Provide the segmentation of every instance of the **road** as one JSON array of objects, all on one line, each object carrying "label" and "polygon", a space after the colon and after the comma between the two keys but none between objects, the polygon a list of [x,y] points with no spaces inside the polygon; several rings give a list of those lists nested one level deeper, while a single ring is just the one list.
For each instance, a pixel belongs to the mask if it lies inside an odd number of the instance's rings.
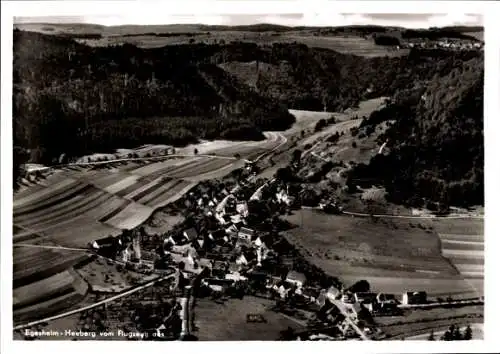
[{"label": "road", "polygon": [[167,280],[175,276],[176,282],[176,286],[177,288],[179,275],[177,269],[173,268],[174,273],[155,279],[144,284],[140,285],[122,293],[84,307],[62,313],[57,315],[20,325],[14,327],[13,330],[19,330],[37,325],[53,320],[68,316],[85,311],[104,305],[108,303],[130,295],[134,293],[149,287],[161,281]]},{"label": "road", "polygon": [[366,335],[354,322],[351,318],[351,316],[348,312],[347,308],[345,304],[338,300],[333,300],[333,304],[337,307],[343,316],[345,316],[345,320],[351,327],[360,337],[363,340],[370,340]]},{"label": "road", "polygon": [[59,246],[51,246],[41,245],[31,244],[17,243],[12,245],[14,246],[12,247],[24,247],[33,248],[50,249],[63,250],[74,251],[85,252],[89,252],[89,250],[84,248],[75,248]]},{"label": "road", "polygon": [[[242,159],[232,156],[226,156],[214,153],[215,154],[170,154],[147,157],[129,158],[122,158],[103,161],[86,162],[82,162],[63,164],[59,164],[51,166],[46,166],[35,169],[32,172],[44,171],[52,169],[59,169],[67,167],[77,167],[94,166],[117,163],[139,161],[157,161],[174,157],[206,157],[216,159],[222,159],[234,161],[242,160],[246,162],[256,162],[266,155],[275,151],[288,142],[287,139],[281,132],[269,132],[267,133],[270,137],[267,142],[271,143],[273,145],[270,150],[263,153],[253,160]],[[226,150],[230,151],[234,148],[231,146],[220,150]],[[245,145],[246,142],[242,142],[241,145]]]}]

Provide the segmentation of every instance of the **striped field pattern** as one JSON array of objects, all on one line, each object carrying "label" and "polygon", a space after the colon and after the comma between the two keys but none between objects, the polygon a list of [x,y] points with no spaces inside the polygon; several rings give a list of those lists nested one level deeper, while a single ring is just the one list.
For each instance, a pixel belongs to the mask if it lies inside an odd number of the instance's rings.
[{"label": "striped field pattern", "polygon": [[484,291],[483,287],[484,281],[484,225],[482,219],[437,219],[433,221],[435,230],[438,232],[441,242],[442,255],[447,258],[461,274],[466,282],[470,284],[475,290],[477,296],[483,296]]},{"label": "striped field pattern", "polygon": [[143,223],[155,210],[175,201],[197,184],[199,180],[216,178],[228,173],[233,169],[241,166],[242,161],[232,156],[238,153],[242,158],[271,150],[283,142],[274,134],[267,142],[243,142],[227,149],[218,151],[222,158],[207,156],[181,156],[161,161],[151,159],[113,162],[101,165],[69,166],[51,169],[43,178],[33,181],[26,181],[20,191],[15,193],[13,201],[13,248],[14,321],[19,322],[42,317],[62,311],[80,302],[87,292],[85,280],[74,276],[74,267],[89,260],[85,249],[88,243],[100,238],[119,235],[123,229],[131,229]]}]

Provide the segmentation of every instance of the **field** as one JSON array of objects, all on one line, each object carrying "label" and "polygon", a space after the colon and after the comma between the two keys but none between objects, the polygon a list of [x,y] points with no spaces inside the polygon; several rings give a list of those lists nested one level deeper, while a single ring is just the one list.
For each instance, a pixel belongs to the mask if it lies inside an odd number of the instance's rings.
[{"label": "field", "polygon": [[[269,341],[278,339],[281,331],[291,327],[295,330],[303,328],[303,326],[280,313],[271,311],[270,308],[274,305],[274,301],[248,296],[242,300],[236,299],[230,299],[223,304],[218,304],[209,299],[197,299],[195,310],[195,323],[198,330],[194,333],[198,338],[198,340],[211,341],[229,341],[250,340]],[[261,314],[267,321],[267,323],[247,323],[246,318],[247,314]]]},{"label": "field", "polygon": [[[376,321],[382,330],[393,339],[401,339],[405,336],[407,340],[411,336],[428,334],[433,330],[437,332],[444,329],[445,330],[452,324],[463,326],[470,325],[483,322],[484,310],[483,306],[466,306],[452,309],[446,308],[440,308],[421,310],[411,310],[406,312],[404,316],[384,317],[376,317]],[[481,333],[476,333],[475,339],[480,339]]]},{"label": "field", "polygon": [[[127,43],[146,48],[155,48],[170,45],[197,43],[211,44],[216,43],[229,43],[233,41],[246,41],[260,44],[287,43],[295,42],[304,44],[311,47],[318,47],[356,55],[372,57],[377,56],[398,56],[407,54],[408,50],[396,50],[376,45],[372,39],[368,39],[355,35],[318,36],[312,34],[310,30],[302,31],[298,30],[283,32],[270,31],[260,32],[227,29],[221,31],[214,28],[208,29],[198,25],[115,26],[107,27],[91,25],[56,24],[19,24],[15,27],[25,30],[41,32],[47,34],[99,34],[103,37],[99,39],[77,39],[81,42],[91,46],[100,46],[119,45]],[[153,35],[153,33],[164,34],[170,34],[159,36]]]},{"label": "field", "polygon": [[126,290],[137,284],[148,281],[158,276],[153,274],[150,279],[147,278],[142,274],[122,269],[120,272],[115,264],[107,264],[105,260],[99,258],[92,262],[87,264],[76,269],[76,272],[88,282],[91,291],[98,293],[118,293]]},{"label": "field", "polygon": [[[15,309],[15,317],[19,320],[30,319],[60,311],[67,305],[72,306],[83,298],[82,294],[70,291],[71,278],[66,275],[73,271],[73,267],[88,258],[85,249],[90,242],[111,235],[118,235],[125,229],[131,229],[145,222],[156,209],[174,202],[197,184],[199,180],[220,177],[245,164],[243,158],[253,158],[280,145],[284,140],[279,134],[267,133],[268,139],[261,142],[236,142],[227,146],[219,146],[211,151],[223,157],[193,156],[173,157],[163,160],[142,160],[111,162],[105,165],[94,166],[88,165],[71,166],[55,169],[38,183],[15,194],[13,203],[14,291],[18,292]],[[89,275],[98,271],[85,272],[87,281],[96,283],[93,288],[103,286],[98,278]],[[26,295],[32,287],[44,289],[40,293],[40,299]],[[115,279],[116,290],[127,285]],[[56,247],[71,248],[64,250]],[[240,154],[236,159],[233,154]]]},{"label": "field", "polygon": [[293,35],[284,35],[282,41],[296,41],[304,44],[310,47],[318,47],[337,51],[343,53],[347,53],[356,55],[369,57],[384,56],[398,56],[407,55],[409,51],[407,50],[392,50],[382,46],[376,45],[373,40],[357,36],[315,36]]},{"label": "field", "polygon": [[[349,135],[349,129],[360,124],[363,116],[369,116],[374,111],[382,108],[385,101],[385,97],[382,97],[364,101],[360,103],[358,108],[346,110],[345,112],[339,113],[333,113],[334,116],[339,124],[331,125],[320,131],[301,141],[299,145],[304,146],[309,144],[312,145],[321,140],[321,139],[337,132],[344,132]],[[358,117],[358,119],[354,118]]]},{"label": "field", "polygon": [[431,222],[426,220],[382,219],[329,215],[313,210],[299,210],[286,219],[299,226],[286,232],[285,237],[293,244],[297,246],[300,252],[331,275],[338,277],[348,286],[363,278],[369,281],[374,291],[384,291],[399,294],[405,291],[424,290],[432,297],[449,297],[458,298],[477,297],[475,287],[469,282],[464,280],[455,268],[441,253],[441,241]]},{"label": "field", "polygon": [[449,259],[469,284],[477,290],[477,296],[482,296],[484,293],[484,221],[481,219],[475,219],[466,218],[462,219],[439,219],[433,220],[433,227],[438,233],[441,240],[442,254]]}]

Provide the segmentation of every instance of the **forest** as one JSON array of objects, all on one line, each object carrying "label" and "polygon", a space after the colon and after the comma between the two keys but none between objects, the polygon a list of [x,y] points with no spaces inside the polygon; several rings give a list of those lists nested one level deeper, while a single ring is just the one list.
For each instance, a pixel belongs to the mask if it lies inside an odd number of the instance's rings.
[{"label": "forest", "polygon": [[400,204],[419,207],[423,206],[435,211],[446,211],[449,206],[468,207],[472,205],[484,205],[484,147],[483,124],[483,96],[484,74],[483,58],[476,58],[467,61],[444,76],[437,76],[425,86],[400,93],[386,108],[375,112],[362,123],[365,129],[387,120],[396,120],[387,132],[378,137],[379,143],[387,142],[389,153],[376,155],[368,165],[361,164],[352,170],[348,183],[370,178],[381,182],[386,189],[390,201]]}]

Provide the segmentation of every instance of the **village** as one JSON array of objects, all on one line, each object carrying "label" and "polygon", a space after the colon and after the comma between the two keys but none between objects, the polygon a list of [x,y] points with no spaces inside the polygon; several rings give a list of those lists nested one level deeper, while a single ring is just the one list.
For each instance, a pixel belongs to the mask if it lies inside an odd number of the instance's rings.
[{"label": "village", "polygon": [[[277,178],[268,180],[257,178],[253,166],[249,165],[228,182],[216,183],[209,181],[198,186],[177,203],[179,207],[184,209],[185,220],[163,235],[148,235],[142,227],[123,232],[121,236],[96,240],[88,246],[98,255],[122,262],[125,268],[149,275],[169,272],[173,268],[178,269],[179,277],[176,289],[172,290],[174,298],[178,296],[191,297],[189,306],[172,305],[180,314],[174,327],[171,323],[156,323],[155,327],[159,336],[166,336],[161,331],[170,332],[170,338],[188,339],[196,329],[193,318],[195,298],[208,298],[221,305],[229,298],[245,299],[245,295],[275,300],[274,311],[307,323],[307,330],[297,332],[283,327],[282,340],[344,340],[348,339],[377,340],[385,338],[385,334],[377,327],[375,317],[401,315],[404,309],[441,306],[445,300],[428,300],[425,288],[399,294],[376,292],[365,279],[348,286],[306,261],[280,234],[289,227],[279,216],[301,207],[295,195],[287,188],[287,184]],[[340,209],[330,202],[325,201],[319,205],[323,212],[338,213]],[[250,322],[267,322],[263,316],[249,313],[246,320]],[[448,297],[447,302],[452,305],[453,300]],[[167,316],[170,322],[174,317]]]}]

